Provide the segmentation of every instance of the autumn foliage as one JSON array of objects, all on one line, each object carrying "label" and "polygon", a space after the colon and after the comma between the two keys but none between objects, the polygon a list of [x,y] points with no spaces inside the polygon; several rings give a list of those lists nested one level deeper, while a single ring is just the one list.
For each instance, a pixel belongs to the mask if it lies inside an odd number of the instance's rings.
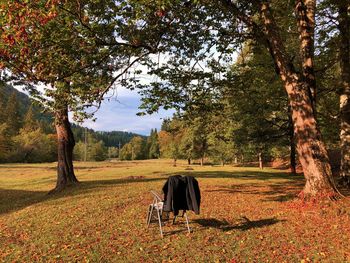
[{"label": "autumn foliage", "polygon": [[1,34],[0,43],[0,67],[3,68],[5,63],[17,63],[29,54],[29,49],[33,49],[36,48],[37,43],[35,39],[38,35],[40,28],[46,24],[57,16],[57,7],[64,0],[53,0],[47,1],[38,0],[34,1],[6,1],[0,4],[0,30]]}]

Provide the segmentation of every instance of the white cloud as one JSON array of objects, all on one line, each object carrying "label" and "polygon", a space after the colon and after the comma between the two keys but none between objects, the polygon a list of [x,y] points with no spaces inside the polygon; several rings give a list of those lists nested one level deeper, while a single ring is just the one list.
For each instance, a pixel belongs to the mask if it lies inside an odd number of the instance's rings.
[{"label": "white cloud", "polygon": [[[95,116],[97,118],[95,122],[91,120],[86,120],[82,125],[97,131],[123,131],[136,133],[144,135],[149,135],[151,129],[156,128],[159,130],[163,119],[167,117],[171,117],[174,111],[169,111],[161,110],[157,113],[151,115],[141,116],[136,115],[140,110],[137,108],[140,104],[140,96],[136,91],[132,91],[122,87],[118,87],[115,95],[104,101]],[[23,88],[19,86],[15,88],[23,92],[24,92]],[[38,89],[43,90],[42,86]]]},{"label": "white cloud", "polygon": [[112,97],[109,101],[105,101],[95,116],[98,119],[94,122],[90,120],[85,121],[82,125],[100,131],[111,131],[115,130],[132,132],[144,135],[148,135],[153,127],[159,130],[163,119],[167,117],[171,117],[174,111],[169,111],[161,110],[157,113],[151,115],[141,116],[137,116],[136,113],[140,111],[138,107],[140,103],[140,96],[134,91],[133,91],[123,89],[118,92],[118,97]]}]

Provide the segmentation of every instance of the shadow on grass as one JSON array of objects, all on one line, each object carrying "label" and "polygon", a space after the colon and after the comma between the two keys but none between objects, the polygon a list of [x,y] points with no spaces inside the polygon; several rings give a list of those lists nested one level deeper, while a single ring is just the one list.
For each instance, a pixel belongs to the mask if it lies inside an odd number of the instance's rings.
[{"label": "shadow on grass", "polygon": [[302,180],[303,178],[302,174],[293,175],[287,172],[282,172],[276,173],[278,172],[256,171],[234,171],[230,172],[224,171],[194,171],[177,173],[175,174],[189,175],[193,176],[197,178],[227,178],[253,180],[260,180],[264,181],[278,179],[282,179],[289,180],[293,181]]},{"label": "shadow on grass", "polygon": [[6,189],[0,188],[0,215],[16,211],[37,203],[69,197],[76,196],[94,191],[100,188],[104,188],[110,186],[133,183],[144,182],[149,182],[163,180],[165,179],[161,178],[145,178],[135,179],[133,178],[129,179],[123,178],[118,179],[106,180],[86,181],[80,182],[78,185],[67,187],[64,191],[57,193],[49,195],[47,191],[35,191],[12,189]]},{"label": "shadow on grass", "polygon": [[[294,175],[288,172],[255,171],[242,171],[222,172],[218,171],[200,172],[195,171],[191,172],[184,172],[183,175],[191,175],[197,178],[229,178],[242,180],[247,182],[229,185],[221,186],[217,189],[207,190],[209,192],[218,192],[234,194],[240,193],[241,194],[252,194],[261,196],[263,201],[285,202],[294,199],[297,195],[302,190],[305,183],[304,178],[301,174]],[[279,182],[274,182],[274,180],[284,180]]]},{"label": "shadow on grass", "polygon": [[266,184],[252,183],[234,184],[226,186],[220,186],[219,188],[211,190],[206,190],[206,192],[216,192],[230,194],[258,195],[257,199],[258,198],[265,202],[286,202],[291,200],[297,197],[297,196],[303,188],[304,184],[304,180],[297,180],[293,182],[286,182],[272,183]]},{"label": "shadow on grass", "polygon": [[223,220],[223,221],[216,219],[213,218],[209,219],[198,219],[192,220],[196,223],[204,227],[210,227],[220,229],[223,231],[238,230],[244,231],[256,228],[259,228],[273,225],[277,223],[287,221],[285,220],[281,220],[274,218],[270,218],[258,220],[250,220],[246,217],[242,217],[243,221],[242,223],[235,225],[230,225],[227,221]]}]

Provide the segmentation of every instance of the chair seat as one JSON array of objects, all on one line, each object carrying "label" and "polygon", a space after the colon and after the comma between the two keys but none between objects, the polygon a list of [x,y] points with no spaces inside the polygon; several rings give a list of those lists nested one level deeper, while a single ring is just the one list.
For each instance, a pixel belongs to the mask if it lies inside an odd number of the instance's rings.
[{"label": "chair seat", "polygon": [[164,201],[163,203],[162,201],[160,202],[150,204],[150,206],[153,206],[153,208],[159,210],[163,210]]}]

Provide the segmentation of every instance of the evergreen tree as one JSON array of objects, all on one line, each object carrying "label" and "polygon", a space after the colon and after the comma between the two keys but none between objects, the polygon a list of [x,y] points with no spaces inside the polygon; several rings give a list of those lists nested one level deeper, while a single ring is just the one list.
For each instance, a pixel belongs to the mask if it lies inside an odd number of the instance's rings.
[{"label": "evergreen tree", "polygon": [[32,131],[36,130],[39,126],[37,121],[35,120],[35,116],[33,111],[33,107],[31,104],[26,114],[23,121],[23,129],[27,131]]},{"label": "evergreen tree", "polygon": [[5,123],[6,119],[5,114],[5,103],[3,101],[3,96],[0,95],[0,110],[1,108],[0,113],[0,124]]},{"label": "evergreen tree", "polygon": [[19,133],[19,131],[21,127],[21,118],[19,110],[19,105],[16,94],[14,91],[7,102],[7,103],[5,111],[6,117],[6,122],[9,132],[10,135],[13,136]]},{"label": "evergreen tree", "polygon": [[0,124],[4,123],[6,121],[5,114],[6,103],[5,102],[5,91],[4,93],[5,84],[4,82],[0,80]]},{"label": "evergreen tree", "polygon": [[149,142],[148,157],[151,159],[159,158],[160,157],[160,153],[159,142],[157,129],[152,129],[151,132],[149,139]]},{"label": "evergreen tree", "polygon": [[7,125],[6,123],[2,123],[1,125],[0,123],[0,162],[4,162],[8,161],[8,158],[10,154],[11,150],[11,144],[12,146],[11,138],[9,134]]},{"label": "evergreen tree", "polygon": [[150,159],[152,159],[150,152],[151,144],[152,146],[153,134],[153,129],[151,129],[150,134],[147,139],[146,142],[146,147],[147,157]]}]

